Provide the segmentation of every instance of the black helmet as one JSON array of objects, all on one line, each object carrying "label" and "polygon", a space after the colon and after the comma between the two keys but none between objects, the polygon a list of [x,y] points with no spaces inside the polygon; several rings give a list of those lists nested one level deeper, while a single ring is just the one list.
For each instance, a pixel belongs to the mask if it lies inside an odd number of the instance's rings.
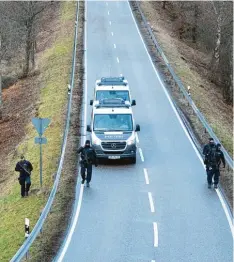
[{"label": "black helmet", "polygon": [[90,146],[90,140],[86,140],[85,142],[85,146],[88,147]]},{"label": "black helmet", "polygon": [[210,137],[209,140],[210,143],[213,143],[214,141],[214,139]]}]

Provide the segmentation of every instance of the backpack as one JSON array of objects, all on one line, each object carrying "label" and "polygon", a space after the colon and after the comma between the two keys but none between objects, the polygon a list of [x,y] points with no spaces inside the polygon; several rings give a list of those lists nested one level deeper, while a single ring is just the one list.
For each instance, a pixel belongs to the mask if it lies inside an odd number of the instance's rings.
[{"label": "backpack", "polygon": [[217,159],[216,155],[217,157],[216,151],[216,147],[214,146],[212,147],[210,147],[209,152],[207,157],[208,163],[210,166],[216,166],[217,164]]},{"label": "backpack", "polygon": [[90,164],[92,164],[94,160],[94,158],[93,149],[91,148],[84,148],[83,152],[84,156],[84,162]]}]

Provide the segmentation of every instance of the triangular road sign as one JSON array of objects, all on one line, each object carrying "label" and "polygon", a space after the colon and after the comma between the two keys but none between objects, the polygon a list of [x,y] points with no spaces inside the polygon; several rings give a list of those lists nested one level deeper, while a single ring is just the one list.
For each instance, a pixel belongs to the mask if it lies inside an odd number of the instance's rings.
[{"label": "triangular road sign", "polygon": [[50,119],[46,118],[34,118],[33,117],[32,122],[37,131],[40,136],[42,136],[46,129],[49,125],[51,121]]}]

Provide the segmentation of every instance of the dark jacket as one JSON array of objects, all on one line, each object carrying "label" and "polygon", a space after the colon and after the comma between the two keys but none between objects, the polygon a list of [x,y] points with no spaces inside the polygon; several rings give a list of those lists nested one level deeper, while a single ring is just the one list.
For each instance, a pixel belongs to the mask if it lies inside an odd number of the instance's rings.
[{"label": "dark jacket", "polygon": [[[95,164],[96,167],[98,163],[97,162],[97,158],[95,150],[91,147],[80,147],[78,150],[78,154],[81,154],[81,159],[82,159],[81,163],[84,164]],[[86,163],[85,158],[85,151],[88,150],[91,152],[92,156],[92,162],[90,163]]]},{"label": "dark jacket", "polygon": [[19,177],[23,179],[26,178],[26,177],[31,175],[31,171],[33,170],[32,164],[28,161],[26,160],[22,160],[20,161],[16,164],[15,171],[20,172],[20,176]]},{"label": "dark jacket", "polygon": [[215,144],[211,144],[209,143],[205,145],[203,149],[203,155],[205,156],[204,160],[204,164],[207,165],[208,163],[208,157],[211,151],[212,146],[213,147],[217,147],[216,146]]}]

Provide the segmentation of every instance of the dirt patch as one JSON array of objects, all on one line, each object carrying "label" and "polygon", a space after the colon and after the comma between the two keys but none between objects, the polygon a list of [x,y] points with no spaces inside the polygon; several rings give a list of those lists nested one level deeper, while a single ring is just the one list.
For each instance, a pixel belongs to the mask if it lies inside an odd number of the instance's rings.
[{"label": "dirt patch", "polygon": [[51,261],[58,251],[68,228],[74,201],[78,170],[77,169],[78,157],[77,150],[80,138],[80,114],[82,100],[83,88],[83,34],[84,12],[84,2],[80,2],[79,26],[78,37],[76,72],[75,79],[72,102],[72,106],[70,126],[62,174],[60,179],[59,186],[51,211],[44,225],[43,232],[36,240],[33,246],[30,256],[30,261],[38,261],[42,262]]},{"label": "dirt patch", "polygon": [[[180,78],[185,87],[191,86],[191,97],[199,109],[211,125],[214,131],[228,151],[232,154],[233,150],[232,146],[233,136],[233,111],[232,107],[226,104],[218,87],[209,82],[206,77],[208,71],[207,67],[208,65],[209,57],[202,53],[196,50],[175,38],[171,21],[160,8],[160,3],[150,2],[141,2],[140,5],[157,39],[175,72]],[[148,49],[153,59],[156,66],[160,71],[165,84],[177,105],[183,113],[193,130],[201,146],[207,143],[209,135],[194,113],[192,109],[188,104],[176,83],[171,76],[162,58],[155,48],[151,39],[143,23],[140,15],[135,7],[135,3],[132,2],[133,9],[139,24],[140,29],[148,46]],[[221,182],[222,186],[231,206],[233,203],[233,173],[227,168],[221,171]]]}]

